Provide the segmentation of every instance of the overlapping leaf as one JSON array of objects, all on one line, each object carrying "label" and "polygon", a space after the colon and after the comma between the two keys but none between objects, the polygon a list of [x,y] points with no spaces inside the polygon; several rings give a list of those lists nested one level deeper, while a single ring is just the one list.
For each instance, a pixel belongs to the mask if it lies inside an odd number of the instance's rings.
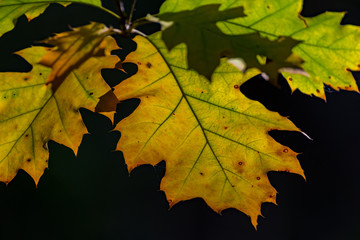
[{"label": "overlapping leaf", "polygon": [[118,148],[123,152],[127,164],[130,170],[141,164],[156,164],[162,160],[166,160],[166,173],[161,183],[161,189],[164,190],[171,205],[183,200],[200,197],[217,212],[230,207],[238,209],[251,217],[252,223],[256,226],[261,204],[265,202],[275,202],[276,192],[269,183],[267,171],[288,171],[304,175],[296,157],[296,153],[275,141],[267,134],[273,129],[299,131],[288,119],[268,110],[258,102],[246,98],[239,90],[239,86],[250,77],[258,73],[258,71],[250,71],[245,75],[230,64],[223,61],[214,73],[211,84],[207,79],[188,69],[186,58],[186,46],[182,43],[169,52],[161,38],[161,34],[155,34],[148,40],[139,36],[134,39],[138,45],[137,51],[127,56],[127,61],[137,63],[138,73],[118,85],[114,92],[120,101],[132,98],[138,98],[142,101],[133,114],[121,121],[116,128],[122,133]]},{"label": "overlapping leaf", "polygon": [[[225,34],[216,26],[216,22],[220,21],[224,21],[244,16],[242,7],[232,8],[221,11],[218,10],[219,4],[201,6],[191,11],[185,11],[174,13],[164,13],[158,17],[163,21],[170,21],[174,23],[163,31],[163,39],[167,46],[170,50],[177,45],[184,42],[188,47],[188,62],[189,68],[193,69],[210,79],[215,69],[219,64],[221,57],[240,58],[246,61],[247,68],[256,67],[267,73],[272,79],[276,79],[280,68],[287,67],[296,67],[291,63],[286,61],[291,54],[291,49],[300,42],[287,38],[280,38],[273,41],[263,38],[258,34],[237,35]],[[258,58],[267,58],[264,62],[259,61]]]},{"label": "overlapping leaf", "polygon": [[102,79],[100,71],[104,68],[113,68],[118,60],[116,56],[110,56],[110,51],[117,48],[116,42],[109,36],[109,30],[104,25],[95,23],[88,26],[78,28],[71,32],[60,34],[44,42],[57,46],[53,48],[37,47],[28,48],[18,53],[34,66],[32,71],[27,73],[0,73],[0,177],[0,181],[9,182],[16,174],[19,169],[23,169],[27,172],[38,182],[44,170],[48,165],[48,156],[47,141],[52,140],[70,147],[76,153],[82,138],[83,134],[87,132],[78,110],[82,107],[93,110],[98,102],[100,97],[110,90],[109,86]]},{"label": "overlapping leaf", "polygon": [[307,94],[311,94],[325,99],[323,84],[327,84],[335,89],[342,89],[359,91],[350,70],[359,70],[360,56],[360,47],[359,42],[360,32],[359,27],[347,25],[341,27],[340,22],[344,13],[325,13],[312,18],[305,18],[300,16],[302,5],[302,0],[278,0],[274,1],[262,0],[241,0],[237,1],[227,0],[202,0],[186,1],[166,0],[160,10],[160,14],[173,13],[188,10],[193,10],[201,6],[212,4],[221,4],[220,10],[222,11],[240,6],[244,7],[246,17],[227,20],[218,22],[219,29],[225,33],[235,35],[252,33],[256,32],[271,39],[275,39],[281,36],[286,36],[302,42],[295,47],[292,51],[299,57],[305,61],[301,66],[305,71],[300,71],[296,69],[283,69],[283,74],[287,79],[292,90],[298,89]]},{"label": "overlapping leaf", "polygon": [[44,12],[47,7],[52,3],[57,3],[61,4],[65,6],[71,3],[80,3],[89,5],[100,8],[106,11],[109,11],[101,7],[101,0],[0,0],[0,36],[6,32],[14,28],[16,21],[21,15],[25,14],[27,18],[31,20],[39,15]]}]

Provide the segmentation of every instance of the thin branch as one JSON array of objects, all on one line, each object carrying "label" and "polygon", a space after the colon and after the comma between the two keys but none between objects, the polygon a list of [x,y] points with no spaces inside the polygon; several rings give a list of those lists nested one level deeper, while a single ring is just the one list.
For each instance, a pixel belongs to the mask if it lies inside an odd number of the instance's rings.
[{"label": "thin branch", "polygon": [[128,27],[132,26],[131,25],[133,14],[135,8],[136,2],[136,0],[133,0],[131,8],[129,15],[128,22]]}]

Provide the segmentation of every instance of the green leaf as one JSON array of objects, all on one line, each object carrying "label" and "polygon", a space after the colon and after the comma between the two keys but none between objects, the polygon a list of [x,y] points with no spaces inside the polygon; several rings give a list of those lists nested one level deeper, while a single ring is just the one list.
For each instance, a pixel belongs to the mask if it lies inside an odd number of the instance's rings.
[{"label": "green leaf", "polygon": [[110,13],[115,16],[116,14],[109,11],[101,6],[101,0],[0,0],[0,36],[9,31],[13,29],[17,20],[21,15],[25,14],[28,19],[30,20],[38,16],[45,11],[46,8],[52,3],[57,3],[61,4],[65,6],[72,3],[79,3],[88,5],[96,7]]},{"label": "green leaf", "polygon": [[[348,25],[344,26],[340,25],[343,13],[334,13],[328,12],[312,18],[305,18],[300,15],[303,0],[241,0],[237,1],[227,0],[188,0],[184,1],[170,0],[165,1],[160,10],[160,14],[169,13],[174,13],[187,10],[193,10],[198,7],[210,4],[221,4],[220,10],[224,10],[241,6],[243,7],[246,17],[221,21],[217,25],[221,31],[227,34],[234,35],[254,33],[258,33],[270,39],[276,39],[280,36],[286,36],[302,42],[292,49],[296,56],[292,56],[297,60],[291,61],[300,65],[303,70],[286,68],[281,70],[293,91],[297,89],[307,94],[316,96],[325,99],[324,84],[328,85],[335,89],[342,89],[358,91],[358,88],[350,70],[360,70],[360,45],[358,40],[360,37],[360,27]],[[306,62],[298,60],[301,59]]]},{"label": "green leaf", "polygon": [[[164,13],[158,17],[163,21],[173,21],[172,25],[164,30],[162,37],[168,48],[171,49],[181,43],[186,43],[188,47],[188,66],[209,79],[218,65],[221,57],[238,58],[244,59],[248,68],[256,67],[267,73],[272,79],[276,79],[278,74],[278,70],[283,67],[295,67],[289,62],[285,62],[291,53],[291,49],[300,42],[287,38],[280,38],[275,41],[271,41],[265,38],[261,38],[259,34],[237,35],[231,35],[225,34],[215,25],[219,21],[224,21],[244,16],[242,13],[242,7],[233,8],[221,11],[219,11],[220,4],[213,4],[199,7],[191,11],[183,11],[175,13]],[[263,64],[257,60],[259,56],[267,58]]]},{"label": "green leaf", "polygon": [[303,172],[297,159],[297,154],[290,149],[278,143],[269,136],[268,132],[275,129],[279,130],[300,131],[297,127],[286,118],[268,110],[258,102],[249,99],[239,91],[241,84],[253,76],[259,74],[259,70],[250,70],[244,74],[226,61],[222,61],[214,73],[211,82],[194,71],[186,69],[186,44],[179,44],[169,53],[158,32],[147,39],[139,36],[135,38],[138,46],[136,51],[127,56],[126,61],[137,63],[139,72],[116,86],[114,92],[120,101],[133,98],[140,98],[140,105],[130,116],[122,120],[116,127],[122,134],[117,148],[123,152],[126,163],[130,170],[142,164],[150,164],[155,165],[162,160],[166,160],[166,172],[160,187],[165,193],[171,206],[180,201],[201,197],[213,209],[218,212],[228,208],[235,208],[250,216],[253,226],[257,226],[257,219],[263,202],[276,202],[276,191],[271,185],[267,177],[268,171],[289,171],[303,176]]}]

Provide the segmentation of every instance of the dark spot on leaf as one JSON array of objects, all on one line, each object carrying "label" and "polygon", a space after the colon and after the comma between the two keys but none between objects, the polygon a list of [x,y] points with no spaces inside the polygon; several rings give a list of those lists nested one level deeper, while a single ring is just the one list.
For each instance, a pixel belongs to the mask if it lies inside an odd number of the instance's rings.
[{"label": "dark spot on leaf", "polygon": [[24,77],[24,81],[26,81],[30,79],[28,77]]},{"label": "dark spot on leaf", "polygon": [[147,99],[149,96],[146,96]]},{"label": "dark spot on leaf", "polygon": [[227,127],[226,125],[224,128],[225,130],[229,128]]},{"label": "dark spot on leaf", "polygon": [[290,81],[292,81],[292,78],[290,77],[287,79]]},{"label": "dark spot on leaf", "polygon": [[4,100],[5,99],[8,97],[4,96]]},{"label": "dark spot on leaf", "polygon": [[151,68],[152,64],[151,66],[151,62],[150,64],[149,62],[145,65],[149,68]]},{"label": "dark spot on leaf", "polygon": [[224,119],[225,117],[226,116],[221,117]]},{"label": "dark spot on leaf", "polygon": [[14,93],[11,95],[16,96],[16,94]]},{"label": "dark spot on leaf", "polygon": [[48,163],[48,160],[44,161],[47,163]]},{"label": "dark spot on leaf", "polygon": [[90,96],[93,95],[93,92],[90,92],[89,94]]},{"label": "dark spot on leaf", "polygon": [[283,151],[284,153],[288,153],[288,149],[285,148]]},{"label": "dark spot on leaf", "polygon": [[175,113],[172,113],[172,115],[175,115]]},{"label": "dark spot on leaf", "polygon": [[317,91],[315,92],[320,93],[320,90],[318,89],[315,90]]},{"label": "dark spot on leaf", "polygon": [[333,78],[331,77],[333,76],[329,76],[329,79]]},{"label": "dark spot on leaf", "polygon": [[286,172],[290,172],[290,170],[288,169],[283,170]]},{"label": "dark spot on leaf", "polygon": [[239,161],[241,162],[238,162],[238,165],[241,165],[239,166],[243,165],[243,162]]},{"label": "dark spot on leaf", "polygon": [[204,93],[204,91],[201,91],[201,93]]},{"label": "dark spot on leaf", "polygon": [[360,64],[358,64],[357,67],[360,68]]},{"label": "dark spot on leaf", "polygon": [[141,65],[141,62],[137,62],[138,65]]},{"label": "dark spot on leaf", "polygon": [[239,88],[239,85],[234,85],[234,88],[237,89]]},{"label": "dark spot on leaf", "polygon": [[269,9],[270,9],[270,6],[269,5],[265,6]]},{"label": "dark spot on leaf", "polygon": [[30,135],[26,134],[25,137],[28,137]]},{"label": "dark spot on leaf", "polygon": [[260,177],[255,178],[258,180],[260,180]]},{"label": "dark spot on leaf", "polygon": [[254,186],[255,185],[251,185],[252,189]]},{"label": "dark spot on leaf", "polygon": [[63,130],[59,130],[59,133],[63,132],[61,131]]},{"label": "dark spot on leaf", "polygon": [[350,69],[348,68],[344,69],[349,72],[350,72]]},{"label": "dark spot on leaf", "polygon": [[201,171],[200,174],[201,175],[203,176],[204,175]]},{"label": "dark spot on leaf", "polygon": [[31,162],[31,159],[29,158],[25,161],[30,162]]},{"label": "dark spot on leaf", "polygon": [[235,187],[235,185],[232,185],[232,187]]},{"label": "dark spot on leaf", "polygon": [[48,82],[44,84],[46,85],[44,86],[48,86],[49,84],[49,82]]},{"label": "dark spot on leaf", "polygon": [[42,76],[42,73],[39,73],[40,76]]}]

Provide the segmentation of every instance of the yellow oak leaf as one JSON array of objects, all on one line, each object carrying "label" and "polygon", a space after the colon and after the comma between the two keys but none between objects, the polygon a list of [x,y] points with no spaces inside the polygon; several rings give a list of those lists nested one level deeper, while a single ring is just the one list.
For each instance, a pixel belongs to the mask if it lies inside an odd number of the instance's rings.
[{"label": "yellow oak leaf", "polygon": [[201,197],[213,209],[218,212],[228,208],[235,208],[250,216],[252,224],[256,226],[262,203],[267,202],[276,203],[276,191],[271,185],[267,177],[268,171],[287,171],[303,175],[303,171],[296,157],[297,153],[278,143],[267,134],[271,130],[279,130],[300,131],[297,127],[286,118],[268,110],[261,103],[249,99],[240,92],[239,88],[244,81],[259,73],[257,70],[249,70],[245,75],[230,64],[223,60],[215,72],[211,82],[188,68],[186,58],[186,46],[181,44],[168,52],[159,32],[146,39],[138,35],[134,40],[137,42],[137,50],[127,56],[126,61],[136,63],[138,67],[138,73],[116,86],[114,92],[120,101],[132,98],[138,98],[142,101],[133,114],[121,121],[116,127],[122,134],[117,148],[122,151],[130,171],[141,164],[156,164],[163,160],[166,160],[166,172],[160,187],[165,193],[171,206],[180,201]]},{"label": "yellow oak leaf", "polygon": [[44,42],[56,46],[52,48],[40,47],[33,47],[17,52],[20,56],[24,57],[34,68],[28,73],[9,72],[0,74],[0,181],[8,183],[16,174],[19,169],[23,169],[32,176],[37,184],[44,170],[48,165],[48,156],[47,141],[52,140],[69,147],[76,153],[83,135],[87,131],[79,112],[79,108],[95,109],[100,97],[111,89],[104,81],[100,71],[104,68],[113,68],[118,61],[118,57],[110,55],[111,50],[118,48],[114,39],[108,36],[111,31],[103,24],[92,23],[90,25],[78,28],[73,31],[60,34]]}]

